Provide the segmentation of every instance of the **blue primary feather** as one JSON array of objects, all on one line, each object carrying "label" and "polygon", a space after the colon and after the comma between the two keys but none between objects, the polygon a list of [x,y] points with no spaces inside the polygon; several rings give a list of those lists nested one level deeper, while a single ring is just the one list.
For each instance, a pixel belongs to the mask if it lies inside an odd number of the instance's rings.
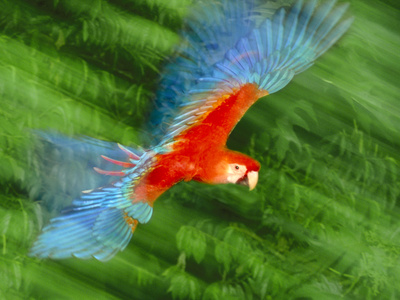
[{"label": "blue primary feather", "polygon": [[[48,257],[56,259],[75,257],[84,259],[93,258],[103,261],[110,259],[119,251],[123,250],[129,242],[132,236],[132,227],[126,222],[125,217],[130,217],[141,223],[147,223],[152,216],[153,208],[146,203],[135,201],[132,189],[137,181],[152,167],[154,152],[146,152],[140,159],[136,166],[130,169],[126,169],[126,175],[106,186],[89,192],[83,192],[81,196],[73,201],[71,206],[63,210],[60,216],[52,219],[32,247],[29,255],[44,258]],[[74,145],[84,143],[59,135],[51,135],[53,141],[67,146],[71,141]],[[92,139],[85,139],[86,142],[90,141],[93,146],[101,148],[114,148],[113,144]]]},{"label": "blue primary feather", "polygon": [[[195,109],[205,103],[210,95],[217,92],[216,88],[227,92],[246,83],[254,83],[271,94],[278,91],[288,84],[295,75],[305,70],[346,32],[352,22],[352,18],[346,19],[344,17],[348,4],[336,5],[336,0],[328,0],[317,6],[317,0],[304,1],[299,0],[288,10],[280,7],[270,19],[263,15],[261,10],[256,8],[264,1],[236,1],[222,0],[209,3],[200,2],[192,10],[192,14],[188,16],[182,36],[183,41],[177,50],[177,57],[166,66],[160,84],[160,88],[156,98],[159,109],[152,114],[151,123],[157,127],[156,133],[160,135],[167,132],[164,142],[183,131],[188,125],[180,115],[180,111],[190,117],[187,110],[181,111],[177,109],[183,105]],[[173,124],[170,128],[164,128],[163,124]],[[174,124],[179,120],[181,125]],[[261,18],[262,22],[255,22]]]},{"label": "blue primary feather", "polygon": [[[352,19],[342,20],[348,5],[335,6],[337,1],[328,1],[318,6],[315,0],[306,1],[298,0],[290,10],[280,9],[270,18],[265,18],[257,7],[258,0],[223,0],[206,3],[199,1],[186,22],[186,29],[182,34],[184,41],[177,50],[178,56],[166,67],[157,98],[159,109],[155,116],[156,122],[152,122],[163,131],[168,129],[162,142],[151,151],[144,153],[134,168],[123,170],[126,175],[119,180],[98,189],[84,193],[57,217],[46,226],[31,250],[31,255],[40,257],[65,258],[73,256],[85,259],[93,257],[104,262],[126,247],[132,235],[132,226],[125,221],[126,216],[134,219],[141,223],[146,223],[150,220],[153,210],[147,203],[135,202],[132,188],[145,172],[153,167],[155,153],[161,154],[170,151],[168,143],[172,143],[174,137],[194,123],[198,115],[212,108],[215,102],[214,95],[227,94],[247,83],[254,83],[271,94],[278,91],[288,84],[293,76],[307,69],[321,55],[339,39],[350,26]],[[86,139],[83,143],[89,143],[96,149],[101,148],[102,155],[105,147],[112,151],[115,145],[105,144],[99,141]],[[172,122],[167,122],[159,116],[160,112],[167,117],[180,106],[180,111]],[[53,141],[68,144],[69,140],[53,136]],[[162,128],[161,123],[173,123],[169,128]]]},{"label": "blue primary feather", "polygon": [[126,191],[132,184],[132,176],[128,176],[121,179],[125,186],[121,188],[112,186],[106,191],[99,189],[87,194],[83,194],[80,199],[75,200],[72,206],[65,209],[60,216],[52,219],[50,223],[46,226],[31,250],[30,255],[42,258],[48,257],[58,259],[76,257],[84,259],[93,258],[103,261],[110,259],[119,251],[124,250],[131,238],[132,234],[131,228],[126,222],[124,218],[126,215],[139,221],[139,223],[146,223],[150,220],[153,209],[146,203],[141,202],[133,203]]},{"label": "blue primary feather", "polygon": [[[62,208],[70,204],[72,199],[80,196],[80,191],[96,188],[100,186],[106,186],[116,179],[115,177],[103,175],[93,171],[93,167],[110,170],[119,170],[120,168],[101,158],[101,154],[120,161],[126,161],[127,155],[118,147],[117,143],[102,141],[88,137],[80,137],[74,138],[52,132],[34,131],[37,138],[37,153],[40,158],[40,165],[42,188],[36,197],[41,199],[41,203],[52,215],[59,212]],[[143,150],[139,150],[128,147],[128,150],[135,153],[139,156],[143,154]]]},{"label": "blue primary feather", "polygon": [[[254,1],[244,0],[232,0],[230,1],[199,1],[198,4],[191,8],[191,12],[185,21],[185,30],[181,32],[183,41],[177,50],[178,55],[166,66],[161,79],[156,99],[158,109],[154,110],[151,119],[152,126],[158,129],[158,134],[162,135],[166,130],[165,121],[174,114],[177,107],[181,104],[185,102],[184,99],[200,80],[205,77],[214,77],[211,66],[222,60],[229,49],[235,46],[239,39],[249,34],[251,30],[255,25],[255,21],[251,18],[251,14],[255,14],[252,8],[254,7]],[[210,87],[207,81],[202,87],[209,91]]]}]

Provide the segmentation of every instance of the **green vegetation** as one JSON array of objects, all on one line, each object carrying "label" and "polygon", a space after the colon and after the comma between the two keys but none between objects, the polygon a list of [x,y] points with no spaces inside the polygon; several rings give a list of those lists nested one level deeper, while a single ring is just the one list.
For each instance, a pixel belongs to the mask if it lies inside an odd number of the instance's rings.
[{"label": "green vegetation", "polygon": [[30,247],[52,212],[45,204],[54,201],[53,209],[65,205],[72,196],[74,182],[89,176],[90,169],[83,169],[77,174],[58,174],[57,166],[43,171],[42,162],[47,153],[37,144],[31,129],[54,130],[67,135],[84,135],[133,146],[142,143],[143,129],[165,58],[179,41],[179,29],[190,0],[112,0],[2,0],[0,7],[0,299],[354,299],[399,299],[400,292],[400,8],[395,0],[350,0],[350,11],[356,18],[348,33],[310,69],[297,77],[283,90],[258,102],[238,125],[231,136],[228,147],[250,154],[262,163],[258,187],[252,193],[240,186],[208,186],[193,182],[176,185],[156,202],[154,215],[150,223],[139,227],[127,249],[107,263],[71,259],[60,261],[40,260],[26,256]]}]

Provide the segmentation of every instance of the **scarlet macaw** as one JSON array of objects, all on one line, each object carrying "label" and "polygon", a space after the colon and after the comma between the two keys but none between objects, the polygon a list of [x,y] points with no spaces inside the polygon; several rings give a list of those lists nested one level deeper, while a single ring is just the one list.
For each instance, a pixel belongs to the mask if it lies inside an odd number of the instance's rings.
[{"label": "scarlet macaw", "polygon": [[350,26],[352,19],[343,19],[347,4],[335,6],[335,1],[328,1],[318,6],[316,1],[297,1],[288,11],[281,7],[271,18],[266,18],[247,1],[222,1],[199,7],[187,23],[187,29],[182,34],[185,41],[179,48],[177,58],[166,69],[158,96],[158,102],[167,102],[181,103],[180,108],[160,143],[140,156],[120,145],[129,158],[126,162],[117,161],[107,157],[103,158],[122,167],[122,171],[106,171],[95,169],[98,173],[121,177],[107,186],[83,193],[79,199],[74,200],[72,207],[66,209],[46,226],[31,250],[31,255],[39,257],[64,258],[73,256],[84,259],[93,257],[102,261],[108,260],[126,247],[139,223],[148,223],[152,215],[154,200],[178,182],[193,180],[210,184],[240,184],[248,186],[252,190],[257,184],[260,164],[249,156],[227,149],[226,143],[230,133],[249,107],[261,97],[274,93],[286,86],[294,76],[310,67],[316,59],[335,43]]}]

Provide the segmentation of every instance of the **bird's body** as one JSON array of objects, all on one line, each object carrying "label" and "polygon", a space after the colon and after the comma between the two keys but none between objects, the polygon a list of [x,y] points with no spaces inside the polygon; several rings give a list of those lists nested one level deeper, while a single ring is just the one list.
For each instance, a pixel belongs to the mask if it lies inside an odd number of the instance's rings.
[{"label": "bird's body", "polygon": [[85,192],[47,226],[31,250],[32,255],[41,257],[64,258],[74,256],[81,258],[95,257],[100,260],[107,260],[126,247],[138,223],[147,223],[152,216],[154,200],[178,182],[193,180],[209,184],[241,184],[253,189],[257,183],[260,164],[246,155],[227,149],[226,143],[230,133],[249,108],[260,98],[280,90],[290,82],[294,75],[305,70],[338,39],[342,36],[350,25],[351,20],[342,20],[347,5],[335,6],[335,1],[329,1],[317,6],[316,1],[297,1],[288,13],[284,8],[277,11],[271,19],[265,19],[258,27],[251,17],[255,14],[250,1],[222,1],[193,16],[188,23],[189,31],[182,33],[187,42],[178,48],[176,60],[168,66],[161,82],[162,91],[158,95],[158,102],[169,103],[174,100],[179,108],[159,143],[140,156],[120,146],[129,158],[124,163],[107,157],[103,158],[122,167],[122,171],[106,171],[95,169],[98,173],[121,177],[107,186]]},{"label": "bird's body", "polygon": [[[231,95],[223,95],[214,103],[215,108],[207,113],[199,115],[193,126],[189,127],[178,136],[168,143],[160,146],[159,153],[151,151],[151,165],[135,184],[129,194],[133,196],[131,201],[140,201],[152,204],[161,194],[180,181],[188,181],[193,180],[210,184],[227,183],[224,167],[220,165],[226,162],[236,162],[240,165],[248,165],[252,172],[260,169],[259,163],[249,157],[226,148],[226,142],[232,128],[254,102],[268,92],[260,90],[253,84],[246,84]],[[225,122],[217,122],[221,117]]]}]

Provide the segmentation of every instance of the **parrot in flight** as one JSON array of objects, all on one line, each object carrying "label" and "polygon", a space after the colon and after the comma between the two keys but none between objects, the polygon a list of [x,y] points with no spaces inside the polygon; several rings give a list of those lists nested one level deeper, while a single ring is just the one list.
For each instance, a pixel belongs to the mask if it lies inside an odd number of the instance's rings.
[{"label": "parrot in flight", "polygon": [[247,155],[227,149],[226,143],[231,131],[249,108],[260,98],[276,92],[286,86],[294,76],[310,67],[314,61],[335,43],[347,31],[353,19],[344,16],[349,5],[327,0],[320,4],[315,0],[297,0],[290,8],[282,7],[266,18],[257,0],[216,0],[209,3],[201,1],[191,10],[182,33],[182,41],[177,48],[175,57],[166,66],[160,81],[160,88],[155,101],[164,109],[166,116],[172,109],[174,113],[169,122],[160,123],[158,128],[168,125],[161,140],[148,150],[139,155],[119,144],[126,157],[124,161],[102,156],[106,160],[121,167],[121,171],[108,171],[95,168],[98,173],[117,177],[115,181],[103,187],[84,192],[46,226],[31,249],[30,256],[58,259],[73,257],[84,259],[93,258],[106,262],[127,246],[138,224],[149,222],[153,212],[153,205],[156,199],[174,185],[180,182],[193,180],[209,184],[237,184],[247,186],[251,191],[257,185],[260,163]]}]

